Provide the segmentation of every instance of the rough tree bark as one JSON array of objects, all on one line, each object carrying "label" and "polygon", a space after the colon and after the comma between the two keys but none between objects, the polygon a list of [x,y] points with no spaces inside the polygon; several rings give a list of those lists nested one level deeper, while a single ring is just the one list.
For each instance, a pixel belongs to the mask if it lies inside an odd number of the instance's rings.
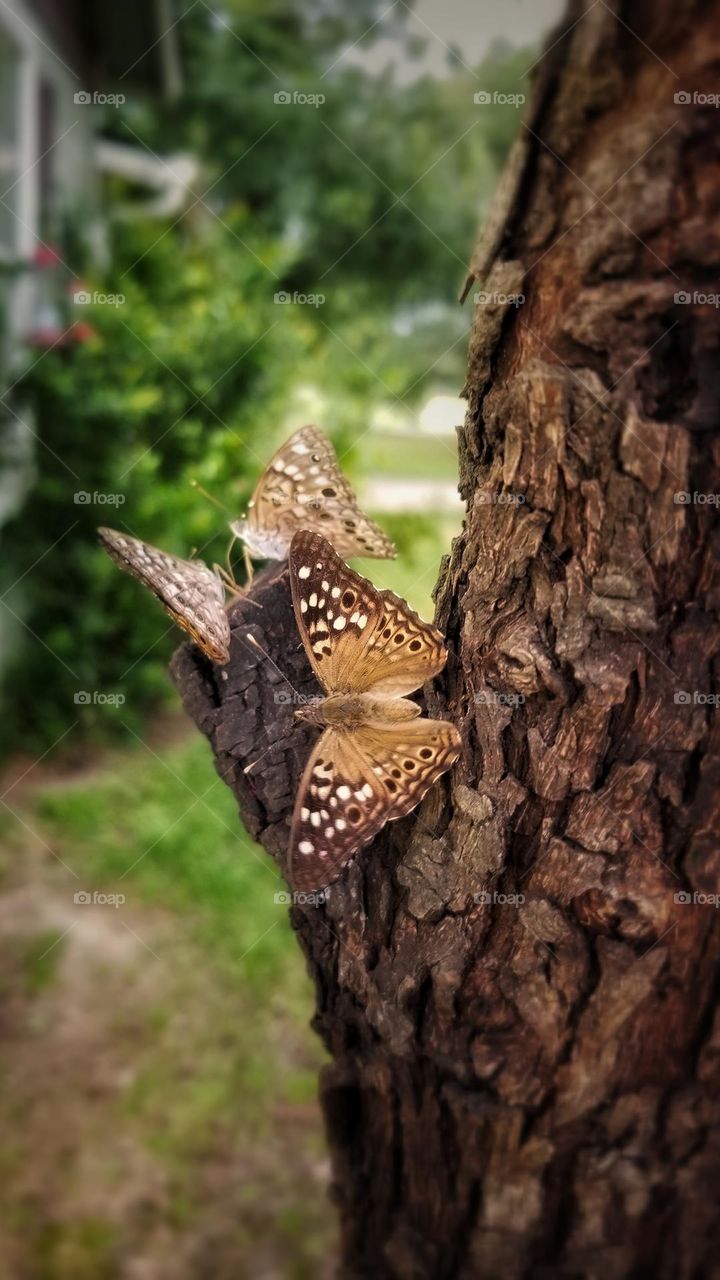
[{"label": "rough tree bark", "polygon": [[[718,512],[711,504],[677,503],[675,493],[719,493],[717,310],[696,295],[716,291],[720,257],[718,113],[711,106],[673,101],[678,91],[715,93],[720,49],[719,3],[583,0],[565,24],[581,18],[541,61],[535,95],[496,210],[473,261],[474,276],[497,301],[475,307],[460,454],[467,523],[440,575],[437,616],[452,649],[446,675],[427,696],[430,708],[451,715],[464,732],[464,759],[428,796],[419,813],[385,831],[334,887],[326,907],[294,906],[291,917],[317,987],[316,1027],[333,1057],[321,1084],[342,1227],[343,1276],[394,1280],[492,1280],[524,1277],[683,1278],[720,1275],[716,1195],[720,1173],[717,1097],[720,1027],[713,1011],[720,955],[717,910],[676,895],[718,894],[719,718],[703,697],[717,690]],[[235,605],[233,659],[223,673],[186,646],[175,658],[174,677],[238,799],[243,822],[282,865],[294,787],[312,736],[274,696],[285,688],[241,638],[249,628],[303,692],[315,690],[294,626],[286,575],[267,573],[254,592],[263,609]],[[242,771],[270,739],[278,744],[251,775]],[[523,307],[501,301],[522,291]]]}]

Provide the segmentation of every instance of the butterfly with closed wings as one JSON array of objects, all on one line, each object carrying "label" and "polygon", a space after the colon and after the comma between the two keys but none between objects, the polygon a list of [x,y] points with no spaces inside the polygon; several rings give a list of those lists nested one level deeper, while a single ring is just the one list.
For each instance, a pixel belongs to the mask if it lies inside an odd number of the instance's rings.
[{"label": "butterfly with closed wings", "polygon": [[108,528],[98,528],[98,534],[101,544],[116,563],[150,589],[173,619],[213,661],[224,665],[229,659],[230,630],[224,603],[224,590],[220,579],[201,561],[183,559],[165,552],[139,539]]},{"label": "butterfly with closed wings", "polygon": [[387,821],[405,816],[419,803],[432,784],[459,758],[461,739],[451,722],[420,717],[420,707],[406,696],[443,670],[447,655],[442,635],[422,620],[392,591],[381,591],[351,569],[322,535],[302,530],[292,538],[289,560],[293,607],[305,650],[326,697],[296,712],[296,716],[324,729],[306,765],[297,796],[291,826],[289,861],[291,882],[298,891],[310,891],[326,886]]},{"label": "butterfly with closed wings", "polygon": [[395,546],[379,527],[362,512],[352,488],[342,474],[332,444],[318,427],[309,424],[294,433],[271,458],[251,498],[246,518],[231,522],[230,529],[245,543],[248,578],[253,578],[250,557],[283,560],[287,557],[293,535],[300,529],[318,529],[333,543],[339,554],[348,557],[394,558],[397,553]]}]

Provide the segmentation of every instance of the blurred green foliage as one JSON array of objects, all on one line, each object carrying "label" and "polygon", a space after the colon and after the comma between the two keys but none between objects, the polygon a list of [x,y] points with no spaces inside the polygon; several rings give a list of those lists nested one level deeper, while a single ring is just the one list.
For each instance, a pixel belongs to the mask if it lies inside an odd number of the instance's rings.
[{"label": "blurred green foliage", "polygon": [[[102,269],[90,269],[87,287],[125,296],[124,304],[83,307],[84,339],[36,354],[15,393],[32,404],[39,438],[36,479],[24,509],[6,532],[1,575],[7,603],[18,620],[12,658],[5,671],[6,702],[0,744],[46,748],[77,718],[86,737],[137,729],[150,709],[170,695],[164,667],[178,636],[149,595],[117,570],[95,543],[94,527],[107,522],[182,555],[194,548],[209,562],[225,560],[225,518],[190,486],[194,478],[237,515],[274,446],[304,419],[302,390],[325,407],[318,420],[340,447],[348,471],[373,472],[379,441],[364,437],[371,411],[382,403],[413,417],[429,386],[460,387],[468,316],[453,302],[479,217],[519,119],[513,106],[484,109],[472,101],[479,81],[465,71],[443,81],[425,77],[403,88],[347,65],[341,53],[380,15],[380,7],[365,2],[341,19],[298,0],[266,5],[228,3],[221,21],[204,5],[192,6],[179,24],[186,88],[172,105],[133,99],[108,119],[106,133],[162,156],[188,150],[203,160],[184,217],[171,221],[125,216],[134,193],[113,182],[107,188],[109,253]],[[517,92],[528,55],[504,50],[482,68],[482,86]],[[402,556],[433,537],[433,516],[392,523]],[[76,217],[62,245],[76,271],[83,268],[83,225]],[[277,304],[276,293],[323,294],[323,305]],[[77,692],[125,697],[120,708],[104,702],[75,706]],[[320,107],[277,101],[277,94],[325,94]],[[375,36],[403,24],[394,13],[377,24]]]}]

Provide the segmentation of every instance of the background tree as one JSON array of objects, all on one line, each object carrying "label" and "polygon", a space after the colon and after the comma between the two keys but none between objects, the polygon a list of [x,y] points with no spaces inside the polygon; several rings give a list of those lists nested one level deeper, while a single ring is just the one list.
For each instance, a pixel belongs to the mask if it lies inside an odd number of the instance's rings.
[{"label": "background tree", "polygon": [[[461,434],[461,487],[469,514],[437,586],[438,618],[452,649],[442,693],[427,691],[430,710],[449,709],[466,737],[463,762],[411,817],[382,834],[337,884],[325,907],[294,906],[291,914],[317,986],[316,1026],[333,1057],[321,1085],[343,1230],[344,1276],[478,1280],[525,1276],[692,1277],[717,1275],[718,1035],[713,1003],[718,973],[717,913],[702,895],[717,894],[717,512],[703,496],[720,491],[716,434],[717,324],[711,279],[720,258],[717,118],[712,103],[720,38],[718,3],[611,5],[585,2],[571,5],[565,33],[543,57],[526,126],[472,268],[488,302],[476,307],[467,380],[468,413]],[[252,832],[283,862],[293,791],[308,741],[276,694],[277,677],[241,643],[249,626],[302,691],[313,688],[291,616],[287,583],[266,581],[256,589],[264,611],[235,607],[236,650],[225,680],[186,646],[175,657],[175,675]],[[264,748],[266,737],[276,746],[249,776],[242,769]]]}]

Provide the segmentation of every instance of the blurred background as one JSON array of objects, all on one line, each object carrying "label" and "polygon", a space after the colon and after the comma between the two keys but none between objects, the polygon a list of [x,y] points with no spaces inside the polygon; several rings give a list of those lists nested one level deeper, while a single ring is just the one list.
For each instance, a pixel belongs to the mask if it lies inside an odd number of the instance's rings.
[{"label": "blurred background", "polygon": [[239,827],[233,800],[214,773],[207,745],[183,717],[165,669],[180,636],[147,591],[118,571],[94,540],[97,524],[108,524],[179,554],[225,561],[228,519],[240,515],[271,452],[297,427],[314,420],[330,435],[364,506],[397,541],[399,560],[357,563],[379,586],[391,586],[428,617],[440,559],[461,523],[455,457],[472,297],[463,309],[455,302],[477,231],[520,119],[544,33],[561,16],[559,0],[255,1],[125,0],[123,6],[55,0],[2,0],[0,7],[0,603],[0,827],[3,835],[0,949],[4,984],[0,1276],[47,1280],[317,1277],[331,1274],[335,1231],[316,1090],[323,1050],[309,1028],[313,995],[282,904],[276,869]]}]

